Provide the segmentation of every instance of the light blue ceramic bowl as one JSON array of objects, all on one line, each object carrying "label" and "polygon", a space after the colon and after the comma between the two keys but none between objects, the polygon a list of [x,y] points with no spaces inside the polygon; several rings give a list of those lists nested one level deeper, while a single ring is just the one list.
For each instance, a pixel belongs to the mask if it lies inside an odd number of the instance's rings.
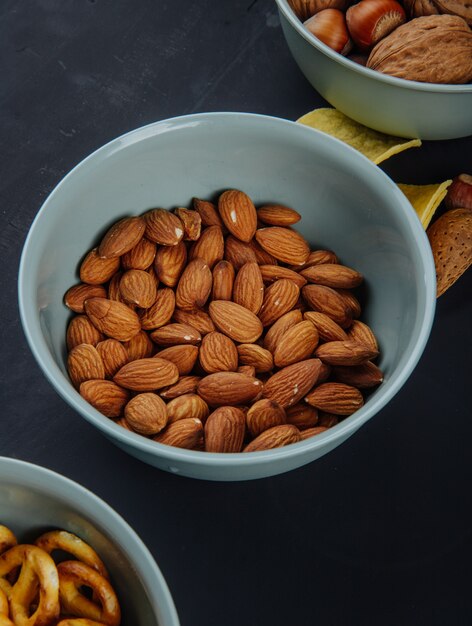
[{"label": "light blue ceramic bowl", "polygon": [[[435,276],[433,260],[424,230],[407,200],[390,178],[361,154],[334,138],[293,122],[258,115],[235,113],[209,113],[172,119],[152,124],[119,137],[92,154],[69,173],[46,200],[31,228],[22,255],[19,278],[19,297],[21,317],[28,342],[45,374],[61,396],[85,418],[125,451],[161,469],[203,479],[236,480],[256,478],[284,472],[316,459],[339,445],[375,414],[397,393],[415,367],[429,335],[435,309]],[[139,214],[151,207],[188,206],[193,196],[208,198],[224,188],[241,188],[258,203],[273,201],[295,207],[302,215],[300,230],[313,246],[334,249],[345,264],[355,267],[366,276],[368,296],[365,320],[372,326],[380,341],[385,382],[375,391],[361,410],[320,436],[281,449],[247,454],[213,454],[164,446],[123,429],[91,407],[70,384],[65,367],[65,332],[70,313],[63,304],[64,291],[77,281],[78,260],[96,243],[98,234],[123,215]]]},{"label": "light blue ceramic bowl", "polygon": [[15,534],[20,542],[32,542],[41,534],[49,530],[63,529],[78,535],[98,552],[108,569],[122,608],[122,621],[123,625],[148,626],[179,626],[179,620],[167,585],[151,554],[130,526],[112,509],[96,496],[76,483],[42,467],[14,459],[0,457],[0,523],[9,527]]},{"label": "light blue ceramic bowl", "polygon": [[305,29],[288,4],[287,0],[276,0],[284,34],[293,57],[308,80],[319,93],[332,105],[353,119],[373,129],[397,136],[433,140],[450,139],[472,135],[472,84],[460,85],[445,85],[424,83],[396,78],[364,67],[340,55],[324,44]]}]

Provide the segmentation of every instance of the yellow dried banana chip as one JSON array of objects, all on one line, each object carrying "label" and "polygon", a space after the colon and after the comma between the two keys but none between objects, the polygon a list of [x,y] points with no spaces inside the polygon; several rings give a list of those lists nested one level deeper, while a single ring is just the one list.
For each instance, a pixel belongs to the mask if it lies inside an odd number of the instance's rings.
[{"label": "yellow dried banana chip", "polygon": [[421,139],[405,139],[384,134],[369,128],[353,120],[334,108],[320,108],[306,114],[296,121],[331,135],[343,141],[359,151],[376,164],[378,164],[394,155],[410,148],[421,146]]},{"label": "yellow dried banana chip", "polygon": [[439,184],[421,185],[414,185],[398,184],[398,186],[410,202],[415,210],[424,228],[427,228],[437,208],[447,194],[447,189],[453,180],[448,180]]}]

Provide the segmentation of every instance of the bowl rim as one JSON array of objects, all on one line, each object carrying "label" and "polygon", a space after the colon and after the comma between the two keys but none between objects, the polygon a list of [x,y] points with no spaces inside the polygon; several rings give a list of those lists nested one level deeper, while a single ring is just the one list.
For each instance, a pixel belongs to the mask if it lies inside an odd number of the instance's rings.
[{"label": "bowl rim", "polygon": [[388,75],[363,66],[338,53],[322,42],[306,29],[289,5],[287,0],[276,0],[279,9],[292,26],[307,42],[334,61],[353,71],[358,73],[367,78],[374,79],[384,83],[406,89],[446,94],[453,93],[472,93],[472,84],[451,84],[429,83],[409,80]]},{"label": "bowl rim", "polygon": [[[65,503],[94,517],[100,517],[103,526],[109,533],[109,541],[116,542],[114,535],[123,534],[127,539],[127,551],[136,553],[132,565],[143,579],[150,603],[157,619],[156,611],[167,612],[172,624],[179,626],[179,619],[173,599],[166,581],[152,554],[134,529],[107,503],[87,488],[71,479],[43,466],[30,462],[10,457],[0,456],[0,484],[9,481],[16,485],[25,485],[33,489],[37,486],[47,485],[47,491],[55,494],[59,491],[58,500]],[[157,601],[150,594],[157,584],[163,597]]]},{"label": "bowl rim", "polygon": [[[32,352],[44,374],[59,395],[78,413],[119,446],[130,447],[142,453],[160,458],[168,462],[193,464],[208,468],[229,467],[254,467],[266,465],[278,460],[287,460],[330,445],[346,438],[377,413],[392,399],[407,380],[418,362],[425,348],[433,324],[436,302],[436,282],[434,261],[426,234],[411,205],[392,179],[363,154],[342,141],[326,133],[290,120],[262,114],[226,111],[189,114],[161,120],[132,130],[107,142],[82,160],[63,177],[43,202],[28,232],[21,255],[18,280],[18,292],[20,317],[26,338]],[[26,286],[30,249],[34,248],[35,232],[45,217],[49,201],[59,192],[65,183],[79,168],[107,152],[111,154],[129,145],[162,133],[211,121],[224,124],[225,120],[235,118],[290,127],[296,133],[311,134],[325,142],[337,144],[338,149],[350,152],[354,158],[364,162],[372,171],[372,175],[383,179],[383,183],[396,198],[398,208],[414,234],[420,256],[423,262],[425,289],[426,293],[423,322],[415,345],[397,378],[380,398],[373,398],[353,415],[319,435],[281,448],[255,452],[226,454],[190,450],[164,445],[127,430],[102,414],[93,407],[75,390],[53,358],[40,332],[34,333],[36,310],[30,313],[28,304],[29,292]],[[175,470],[169,465],[170,472]]]}]

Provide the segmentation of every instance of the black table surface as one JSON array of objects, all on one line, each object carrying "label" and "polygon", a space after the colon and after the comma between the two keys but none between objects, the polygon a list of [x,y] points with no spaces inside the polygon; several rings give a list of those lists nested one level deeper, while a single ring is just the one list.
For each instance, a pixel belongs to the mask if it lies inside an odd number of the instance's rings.
[{"label": "black table surface", "polygon": [[[320,460],[284,475],[246,483],[212,483],[177,477],[145,465],[120,451],[59,398],[35,363],[22,332],[17,305],[17,271],[22,246],[30,224],[50,191],[76,163],[110,139],[149,122],[192,112],[224,110],[248,111],[295,119],[310,110],[326,104],[305,79],[288,53],[273,0],[3,0],[0,7],[1,101],[0,113],[1,283],[1,387],[0,454],[32,461],[57,471],[90,488],[123,515],[150,548],[166,578],[184,626],[390,625],[394,626],[471,625],[471,459],[472,415],[469,356],[472,320],[471,271],[439,300],[432,335],[415,372],[391,403],[344,444]],[[442,181],[464,171],[472,172],[472,139],[424,143],[422,147],[396,156],[381,166],[397,182],[425,184]]]}]

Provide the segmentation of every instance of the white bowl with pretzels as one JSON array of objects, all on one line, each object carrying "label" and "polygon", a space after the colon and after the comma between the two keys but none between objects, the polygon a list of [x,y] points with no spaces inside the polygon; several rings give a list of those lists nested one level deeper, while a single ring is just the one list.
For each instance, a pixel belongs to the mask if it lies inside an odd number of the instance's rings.
[{"label": "white bowl with pretzels", "polygon": [[167,585],[152,556],[136,534],[117,513],[97,497],[76,483],[44,468],[17,460],[0,457],[0,626],[115,626],[130,624],[137,626],[179,626],[179,620]]}]

